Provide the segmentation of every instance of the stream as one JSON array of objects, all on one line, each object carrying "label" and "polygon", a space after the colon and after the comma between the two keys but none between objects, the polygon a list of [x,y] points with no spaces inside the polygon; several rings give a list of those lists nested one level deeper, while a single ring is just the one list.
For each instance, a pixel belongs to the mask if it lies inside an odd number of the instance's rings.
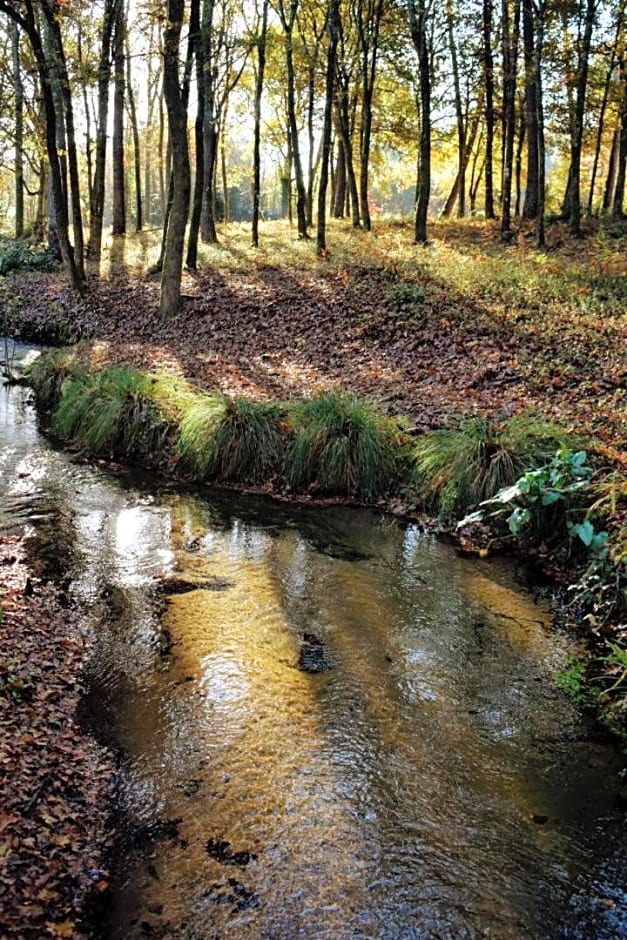
[{"label": "stream", "polygon": [[582,940],[627,937],[625,814],[619,800],[620,766],[615,751],[594,732],[553,680],[574,650],[574,640],[550,626],[550,610],[524,590],[505,562],[466,559],[416,526],[373,512],[348,508],[302,509],[250,497],[189,490],[138,473],[119,473],[77,460],[41,435],[28,390],[0,385],[0,533],[28,525],[32,553],[42,572],[61,580],[88,622],[92,639],[86,708],[95,731],[121,755],[121,854],[105,936],[114,940],[143,937],[343,940],[347,938],[568,938]]}]

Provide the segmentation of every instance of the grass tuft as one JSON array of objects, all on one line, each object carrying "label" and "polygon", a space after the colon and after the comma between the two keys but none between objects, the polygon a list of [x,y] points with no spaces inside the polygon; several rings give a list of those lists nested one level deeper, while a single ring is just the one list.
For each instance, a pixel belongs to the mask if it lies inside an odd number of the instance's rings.
[{"label": "grass tuft", "polygon": [[287,458],[285,475],[290,485],[296,488],[314,486],[323,492],[369,499],[384,495],[389,489],[397,474],[400,451],[399,445],[400,423],[382,415],[371,405],[339,391],[332,391],[294,406],[293,417],[295,437]]},{"label": "grass tuft", "polygon": [[241,398],[230,400],[220,396],[206,396],[189,410],[181,422],[178,448],[183,462],[193,474],[201,479],[212,479],[241,482],[268,482],[280,470],[286,448],[287,423],[285,407],[278,403],[257,402]]},{"label": "grass tuft", "polygon": [[29,384],[33,389],[38,407],[48,412],[55,407],[60,399],[65,380],[72,375],[76,376],[85,371],[77,361],[75,354],[71,349],[64,348],[45,353],[35,359],[28,369],[26,375]]},{"label": "grass tuft", "polygon": [[64,382],[60,401],[53,415],[52,426],[55,432],[67,440],[71,440],[95,454],[110,453],[125,456],[130,456],[150,451],[149,442],[160,422],[158,414],[146,394],[147,377],[126,366],[112,366],[94,375],[69,376]]},{"label": "grass tuft", "polygon": [[420,499],[437,509],[442,519],[450,519],[463,513],[483,500],[493,497],[501,488],[512,484],[525,472],[545,464],[559,448],[571,446],[573,442],[572,435],[553,424],[534,418],[517,416],[501,424],[486,418],[465,418],[457,428],[441,429],[428,432],[418,439],[412,450],[413,466],[410,483]]}]

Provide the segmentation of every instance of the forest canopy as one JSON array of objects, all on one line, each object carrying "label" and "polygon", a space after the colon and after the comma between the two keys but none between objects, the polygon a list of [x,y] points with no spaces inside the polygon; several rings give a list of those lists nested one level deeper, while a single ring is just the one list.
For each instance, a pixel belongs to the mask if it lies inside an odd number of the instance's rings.
[{"label": "forest canopy", "polygon": [[318,253],[326,251],[326,217],[369,231],[380,217],[413,217],[415,242],[427,241],[429,219],[438,216],[499,218],[502,238],[509,240],[516,217],[535,220],[537,244],[543,247],[546,216],[560,216],[578,236],[585,215],[623,216],[627,143],[627,64],[625,0],[351,0],[169,0],[165,3],[136,0],[0,0],[0,226],[4,233],[46,240],[60,257],[76,290],[84,289],[86,256],[98,263],[105,226],[115,235],[147,227],[163,229],[161,317],[168,317],[178,308],[182,266],[196,267],[199,241],[216,242],[220,220],[250,222],[253,245],[258,243],[260,219],[293,218],[302,240],[314,235]]}]

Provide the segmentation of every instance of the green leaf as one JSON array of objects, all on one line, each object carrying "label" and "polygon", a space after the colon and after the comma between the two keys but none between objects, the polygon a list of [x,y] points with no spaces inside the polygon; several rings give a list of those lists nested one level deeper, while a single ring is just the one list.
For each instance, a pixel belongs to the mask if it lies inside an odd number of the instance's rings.
[{"label": "green leaf", "polygon": [[516,507],[507,520],[509,528],[513,535],[517,535],[530,519],[531,514],[528,508]]},{"label": "green leaf", "polygon": [[573,526],[573,530],[587,548],[590,546],[595,535],[594,525],[587,519],[583,522]]}]

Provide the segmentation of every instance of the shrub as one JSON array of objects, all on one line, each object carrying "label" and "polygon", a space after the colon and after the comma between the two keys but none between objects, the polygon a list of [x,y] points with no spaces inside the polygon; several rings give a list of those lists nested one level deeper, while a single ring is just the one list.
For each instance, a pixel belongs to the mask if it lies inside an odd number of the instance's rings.
[{"label": "shrub", "polygon": [[0,236],[0,277],[16,271],[50,271],[58,267],[58,262],[49,250],[41,248],[35,248],[23,239],[10,239],[4,236]]},{"label": "shrub", "polygon": [[339,391],[332,391],[294,405],[293,418],[295,437],[286,462],[286,478],[292,487],[316,486],[320,491],[368,499],[381,495],[390,487],[397,474],[400,451],[399,436],[402,432],[399,422],[382,416],[372,405]]},{"label": "shrub", "polygon": [[466,418],[455,428],[430,431],[418,439],[412,450],[413,465],[410,484],[421,499],[437,509],[442,518],[450,519],[494,495],[501,489],[517,480],[525,470],[539,466],[547,461],[555,451],[569,442],[570,435],[555,425],[533,418],[518,416],[501,423],[485,418]]}]

